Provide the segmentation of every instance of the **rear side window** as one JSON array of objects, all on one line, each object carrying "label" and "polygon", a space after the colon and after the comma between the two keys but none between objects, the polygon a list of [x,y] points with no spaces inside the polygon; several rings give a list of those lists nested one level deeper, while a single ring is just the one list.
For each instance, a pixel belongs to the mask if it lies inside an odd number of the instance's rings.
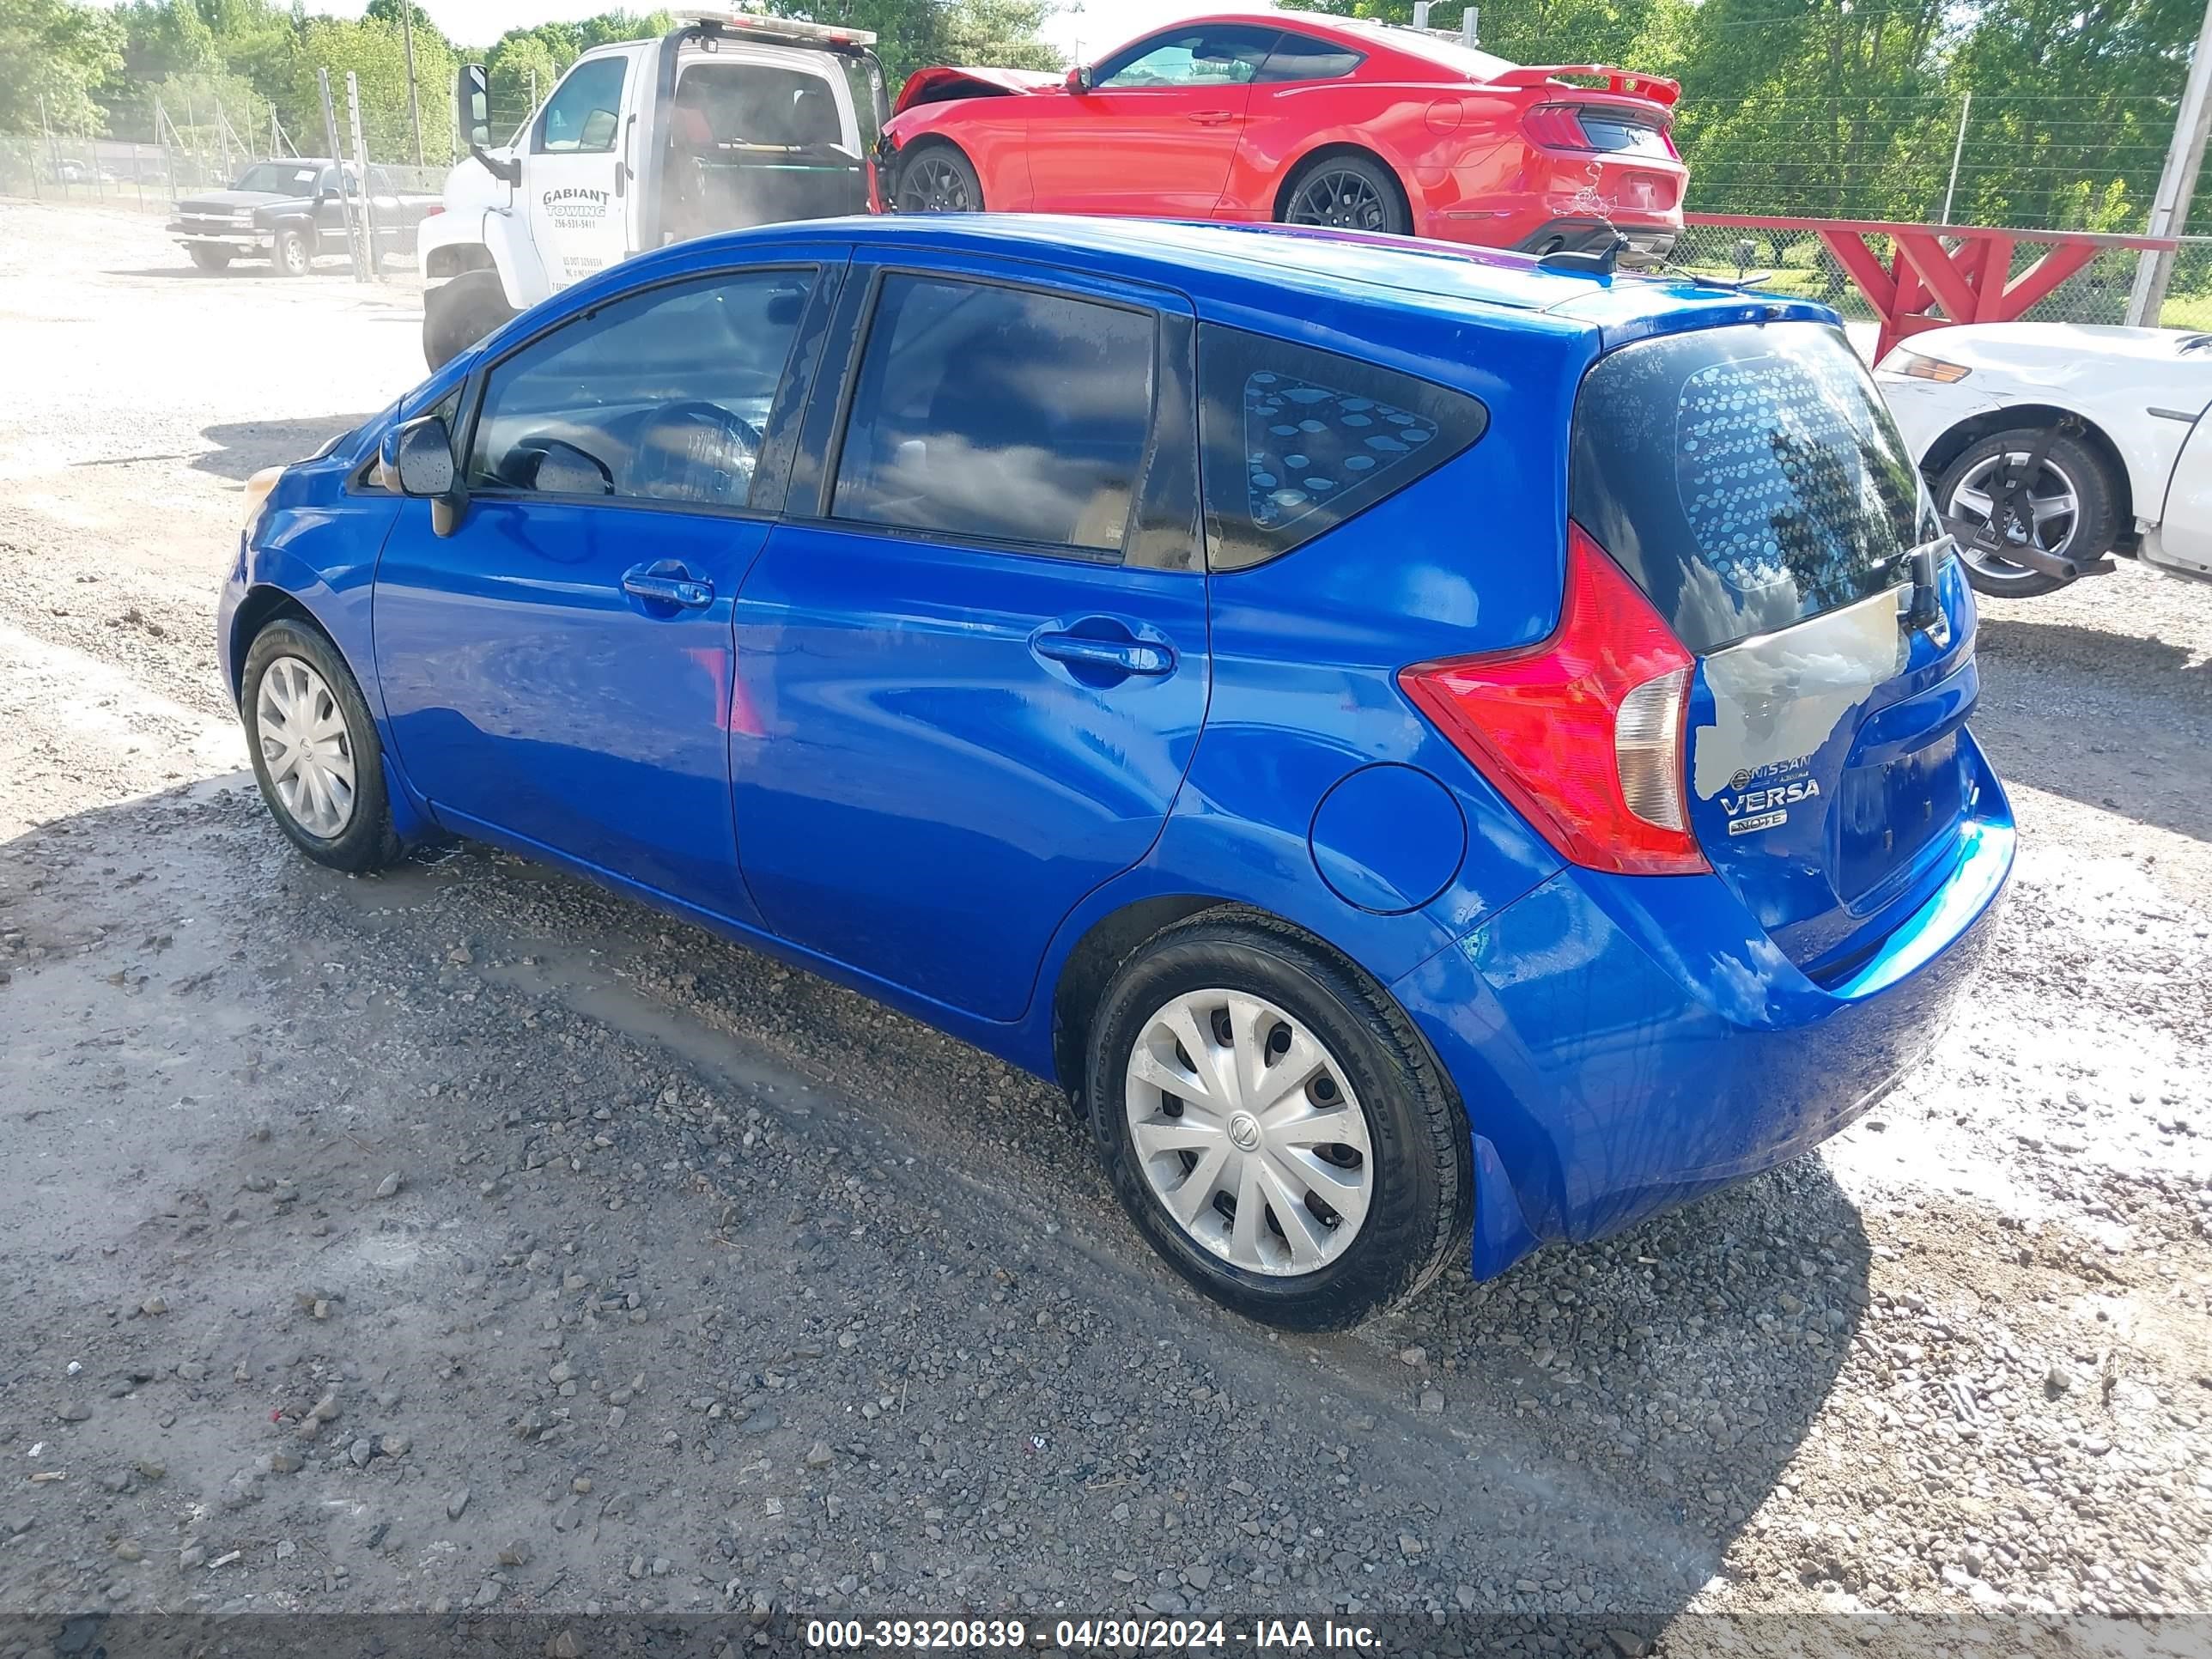
[{"label": "rear side window", "polygon": [[1009,286],[893,273],[883,280],[855,391],[833,495],[834,518],[1064,550],[1092,557],[1120,556],[1152,426],[1157,324],[1152,313]]},{"label": "rear side window", "polygon": [[1703,330],[1632,343],[1601,358],[1583,380],[1572,434],[1571,514],[1634,578],[1685,644],[1702,654],[1871,596],[1904,579],[1910,549],[1935,533],[1932,520],[1923,521],[1917,475],[1874,384],[1839,331],[1810,322]]},{"label": "rear side window", "polygon": [[1263,83],[1295,82],[1330,80],[1350,74],[1364,59],[1364,54],[1353,49],[1292,33],[1285,33],[1279,37],[1255,79]]},{"label": "rear side window", "polygon": [[1488,416],[1480,400],[1357,359],[1210,323],[1200,330],[1200,433],[1209,565],[1217,571],[1246,568],[1290,550],[1410,485],[1480,438]]}]

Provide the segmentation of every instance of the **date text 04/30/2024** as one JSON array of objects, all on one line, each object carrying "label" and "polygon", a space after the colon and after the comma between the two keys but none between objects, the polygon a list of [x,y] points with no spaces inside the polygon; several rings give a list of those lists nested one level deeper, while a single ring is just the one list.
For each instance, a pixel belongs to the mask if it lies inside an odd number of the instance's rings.
[{"label": "date text 04/30/2024", "polygon": [[1019,1648],[1046,1642],[1063,1651],[1212,1650],[1243,1648],[1256,1651],[1372,1650],[1382,1646],[1382,1637],[1370,1626],[1334,1620],[1273,1618],[1234,1622],[1220,1620],[1110,1618],[1060,1620],[1049,1627],[1001,1620],[809,1620],[803,1631],[807,1649],[827,1651]]}]

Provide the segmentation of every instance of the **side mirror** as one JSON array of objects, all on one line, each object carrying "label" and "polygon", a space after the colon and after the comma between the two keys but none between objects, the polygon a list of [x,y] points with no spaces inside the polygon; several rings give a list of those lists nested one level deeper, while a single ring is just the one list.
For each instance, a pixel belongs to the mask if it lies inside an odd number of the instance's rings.
[{"label": "side mirror", "polygon": [[457,70],[455,87],[457,126],[471,150],[489,148],[492,142],[487,71],[481,64],[464,64]]},{"label": "side mirror", "polygon": [[455,479],[449,433],[443,419],[431,415],[404,424],[386,436],[382,459],[388,482],[396,482],[399,491],[406,495],[434,499],[451,495]]},{"label": "side mirror", "polygon": [[380,448],[380,471],[385,485],[410,497],[428,498],[432,503],[432,529],[440,537],[453,534],[466,505],[466,493],[457,477],[453,459],[450,434],[442,418],[429,415],[406,423],[386,434]]},{"label": "side mirror", "polygon": [[483,64],[464,64],[456,70],[454,94],[456,129],[470,155],[496,178],[512,186],[521,183],[521,168],[518,161],[495,157],[487,153],[493,142],[487,73]]},{"label": "side mirror", "polygon": [[1064,80],[1065,91],[1074,95],[1081,95],[1093,90],[1094,83],[1091,70],[1087,65],[1077,64],[1068,70]]}]

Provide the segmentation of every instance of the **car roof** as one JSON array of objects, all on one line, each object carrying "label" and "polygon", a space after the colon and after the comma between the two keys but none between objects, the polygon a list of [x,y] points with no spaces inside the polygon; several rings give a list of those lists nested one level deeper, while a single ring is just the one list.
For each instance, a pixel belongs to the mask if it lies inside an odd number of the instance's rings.
[{"label": "car roof", "polygon": [[1642,336],[1732,322],[1796,319],[1835,323],[1835,314],[1824,306],[1623,272],[1608,276],[1546,268],[1528,255],[1409,239],[1306,228],[1028,214],[861,216],[754,228],[683,243],[665,254],[691,253],[698,264],[764,253],[781,243],[846,240],[867,250],[970,253],[1145,283],[1181,292],[1205,315],[1222,316],[1228,310],[1297,317],[1306,298],[1432,315],[1462,325],[1474,319],[1530,333],[1596,335],[1600,349]]}]

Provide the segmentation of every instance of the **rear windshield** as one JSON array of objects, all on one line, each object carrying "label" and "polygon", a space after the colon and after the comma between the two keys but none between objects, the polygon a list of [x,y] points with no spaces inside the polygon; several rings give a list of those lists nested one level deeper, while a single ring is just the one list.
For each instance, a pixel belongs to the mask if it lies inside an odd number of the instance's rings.
[{"label": "rear windshield", "polygon": [[1571,484],[1571,514],[1636,580],[1687,647],[1702,654],[1869,597],[1905,578],[1910,549],[1935,532],[1922,515],[1917,475],[1872,381],[1838,330],[1810,322],[1712,328],[1639,342],[1603,356],[1584,378],[1575,410]]}]

